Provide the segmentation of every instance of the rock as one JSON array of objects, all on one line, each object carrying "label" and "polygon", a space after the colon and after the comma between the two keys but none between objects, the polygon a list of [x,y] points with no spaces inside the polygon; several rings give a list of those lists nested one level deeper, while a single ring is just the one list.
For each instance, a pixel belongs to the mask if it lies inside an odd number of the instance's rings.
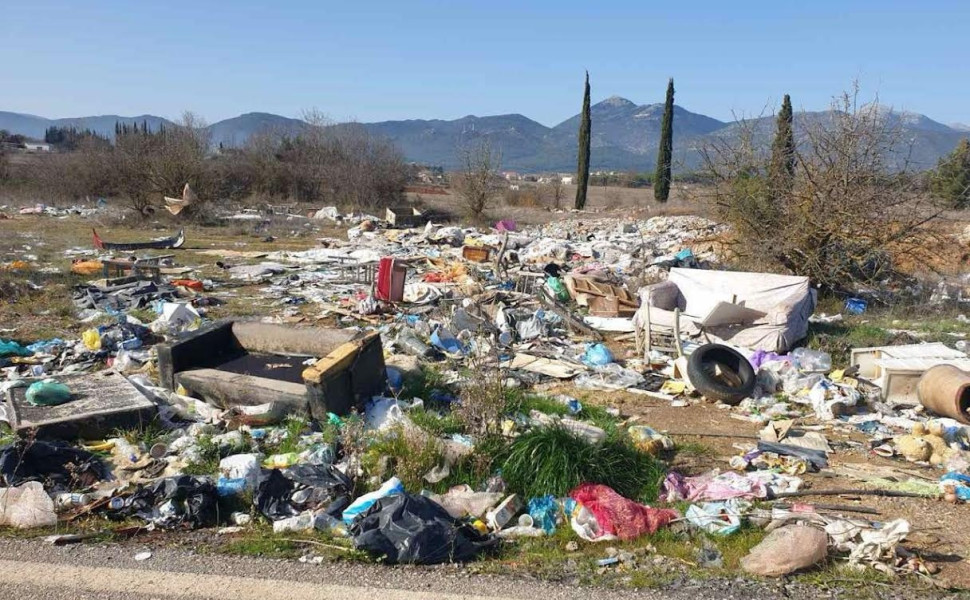
[{"label": "rock", "polygon": [[752,574],[773,577],[782,576],[811,566],[825,559],[827,555],[827,535],[823,532],[807,525],[794,525],[780,528],[772,532],[747,555],[741,559],[741,566],[744,571]]}]

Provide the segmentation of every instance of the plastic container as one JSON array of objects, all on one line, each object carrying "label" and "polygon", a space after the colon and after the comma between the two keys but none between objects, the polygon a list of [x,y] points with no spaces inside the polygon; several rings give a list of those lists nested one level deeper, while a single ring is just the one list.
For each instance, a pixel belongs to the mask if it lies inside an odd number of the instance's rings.
[{"label": "plastic container", "polygon": [[826,372],[832,369],[832,364],[831,356],[826,352],[800,347],[791,352],[791,355],[795,360],[802,371],[813,372]]},{"label": "plastic container", "polygon": [[416,333],[409,329],[404,329],[398,334],[396,342],[406,353],[419,357],[430,357],[433,353],[432,348],[418,337]]}]

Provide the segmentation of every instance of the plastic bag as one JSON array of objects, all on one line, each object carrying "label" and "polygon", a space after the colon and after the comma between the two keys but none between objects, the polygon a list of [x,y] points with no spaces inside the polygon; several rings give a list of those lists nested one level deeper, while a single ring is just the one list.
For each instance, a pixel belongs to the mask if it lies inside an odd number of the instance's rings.
[{"label": "plastic bag", "polygon": [[474,558],[481,552],[497,543],[497,538],[484,535],[469,525],[462,524],[448,514],[444,508],[426,497],[402,493],[394,496],[382,498],[373,503],[349,528],[356,548],[377,557],[383,557],[388,564],[437,564],[447,562],[464,562]]},{"label": "plastic bag", "polygon": [[587,345],[582,361],[589,366],[603,366],[613,362],[614,358],[609,349],[604,345],[600,343]]},{"label": "plastic bag", "polygon": [[66,403],[71,400],[72,394],[69,387],[53,379],[47,379],[35,382],[28,387],[25,396],[27,402],[34,406],[54,406]]},{"label": "plastic bag", "polygon": [[139,489],[124,501],[123,506],[114,513],[121,516],[136,516],[163,528],[173,529],[179,527],[195,528],[213,526],[218,522],[218,510],[217,489],[209,478],[183,475],[165,478],[157,481],[150,487],[146,486]]},{"label": "plastic bag", "polygon": [[71,446],[64,442],[35,440],[31,442],[21,441],[0,448],[0,482],[5,486],[13,487],[29,481],[41,481],[49,492],[73,491],[93,484],[108,477],[108,471],[104,465],[94,454]]},{"label": "plastic bag", "polygon": [[0,339],[0,357],[19,356],[28,356],[32,354],[29,350],[13,340],[4,340]]},{"label": "plastic bag", "polygon": [[439,327],[430,335],[430,340],[433,346],[440,349],[449,354],[455,355],[465,353],[465,349],[459,340],[444,328]]},{"label": "plastic bag", "polygon": [[477,492],[467,485],[451,487],[446,494],[432,497],[435,501],[445,508],[450,515],[456,519],[471,516],[480,519],[504,497],[502,493]]},{"label": "plastic bag", "polygon": [[87,349],[93,351],[101,350],[101,336],[97,329],[88,329],[81,334],[82,341]]},{"label": "plastic bag", "polygon": [[396,476],[388,480],[377,490],[359,497],[344,510],[342,517],[345,524],[350,525],[360,515],[366,511],[375,503],[382,498],[393,495],[404,494],[404,488],[402,483]]},{"label": "plastic bag", "polygon": [[602,534],[596,540],[606,535],[611,535],[624,540],[633,539],[647,533],[653,533],[679,516],[676,511],[668,509],[655,509],[624,498],[608,486],[597,484],[582,484],[570,493],[571,497],[593,514]]},{"label": "plastic bag", "polygon": [[515,326],[519,339],[523,341],[534,339],[540,337],[545,334],[545,325],[542,318],[542,311],[537,311],[533,316],[527,319],[517,322]]},{"label": "plastic bag", "polygon": [[249,453],[233,455],[222,459],[219,464],[219,471],[221,476],[227,479],[239,479],[243,480],[245,489],[251,489],[255,486],[260,476],[261,471],[260,464],[261,455]]},{"label": "plastic bag", "polygon": [[728,535],[736,532],[740,528],[742,515],[751,506],[750,502],[735,498],[724,502],[711,502],[700,505],[691,505],[686,512],[685,516],[692,525],[709,533],[717,535]]},{"label": "plastic bag", "polygon": [[559,278],[550,276],[546,280],[546,285],[553,294],[556,299],[560,302],[568,302],[570,299],[570,295],[568,290],[561,280]]},{"label": "plastic bag", "polygon": [[554,533],[562,522],[565,516],[560,502],[552,495],[544,496],[533,498],[528,501],[528,513],[533,521],[533,525],[548,534]]},{"label": "plastic bag", "polygon": [[273,470],[263,472],[262,478],[257,485],[254,497],[254,504],[259,512],[269,519],[274,521],[299,515],[307,510],[317,510],[325,507],[327,514],[339,518],[343,510],[350,505],[350,493],[353,487],[353,482],[335,467],[303,464],[279,471]]},{"label": "plastic bag", "polygon": [[367,427],[374,430],[384,430],[399,424],[406,425],[410,423],[410,421],[401,408],[397,400],[393,398],[376,397],[366,403],[364,408]]},{"label": "plastic bag", "polygon": [[831,357],[827,352],[809,349],[804,347],[800,347],[792,351],[791,354],[801,370],[811,372],[826,372],[832,369],[832,365]]},{"label": "plastic bag", "polygon": [[616,363],[611,363],[606,365],[593,368],[592,372],[578,376],[575,380],[575,386],[584,389],[614,390],[632,387],[642,384],[645,380],[641,374],[633,370],[622,367]]},{"label": "plastic bag", "polygon": [[45,491],[41,483],[32,481],[17,487],[0,488],[0,526],[9,526],[24,529],[38,527],[53,526],[57,524],[54,502]]}]

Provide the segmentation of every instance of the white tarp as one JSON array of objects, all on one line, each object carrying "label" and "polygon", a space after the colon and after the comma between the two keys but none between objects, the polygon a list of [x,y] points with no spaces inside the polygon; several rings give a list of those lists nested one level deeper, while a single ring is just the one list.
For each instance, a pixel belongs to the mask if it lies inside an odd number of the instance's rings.
[{"label": "white tarp", "polygon": [[732,303],[751,310],[737,312],[752,315],[755,310],[765,315],[755,320],[732,325],[719,325],[702,328],[709,336],[737,346],[768,351],[787,352],[794,343],[805,337],[808,329],[808,320],[816,306],[816,291],[810,288],[809,278],[774,274],[677,268],[672,268],[667,282],[640,289],[641,305],[634,322],[646,324],[646,304],[650,303],[650,322],[672,326],[674,308],[681,308],[681,334],[694,335],[700,331],[703,319],[713,312],[720,303]]}]

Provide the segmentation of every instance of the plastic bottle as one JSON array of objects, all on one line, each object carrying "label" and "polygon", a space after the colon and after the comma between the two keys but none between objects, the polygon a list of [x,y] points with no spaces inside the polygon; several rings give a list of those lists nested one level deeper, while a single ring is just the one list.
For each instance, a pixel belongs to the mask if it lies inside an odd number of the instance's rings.
[{"label": "plastic bottle", "polygon": [[404,329],[397,336],[397,343],[409,354],[420,357],[429,357],[433,352],[430,346],[420,339],[415,332],[409,329]]}]

